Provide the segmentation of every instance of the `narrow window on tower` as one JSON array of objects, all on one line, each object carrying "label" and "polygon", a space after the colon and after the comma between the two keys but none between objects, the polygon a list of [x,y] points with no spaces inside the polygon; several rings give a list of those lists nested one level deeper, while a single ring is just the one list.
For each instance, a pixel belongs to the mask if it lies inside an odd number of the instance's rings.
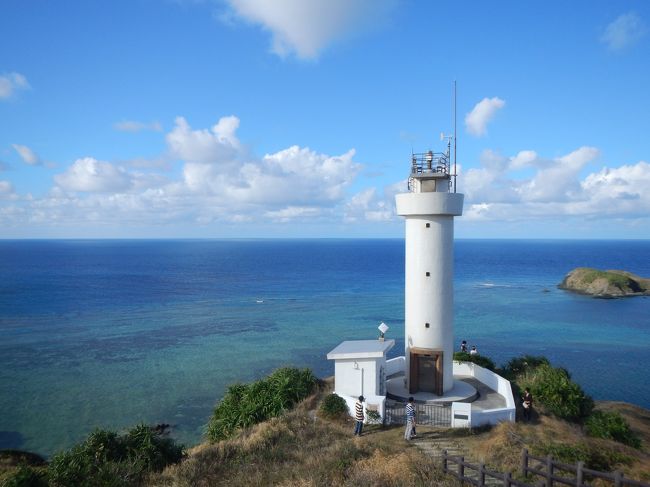
[{"label": "narrow window on tower", "polygon": [[430,228],[430,223],[426,223],[426,228]]},{"label": "narrow window on tower", "polygon": [[429,277],[430,276],[430,272],[426,272],[426,276]]},{"label": "narrow window on tower", "polygon": [[430,324],[429,323],[425,323],[425,328],[427,328],[427,330],[430,326]]}]

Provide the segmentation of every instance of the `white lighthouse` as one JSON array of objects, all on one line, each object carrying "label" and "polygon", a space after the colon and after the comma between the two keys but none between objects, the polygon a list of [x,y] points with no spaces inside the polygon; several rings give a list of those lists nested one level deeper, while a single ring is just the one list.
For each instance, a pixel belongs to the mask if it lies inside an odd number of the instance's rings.
[{"label": "white lighthouse", "polygon": [[420,392],[441,396],[454,388],[453,365],[454,338],[453,333],[453,257],[454,217],[462,215],[463,195],[455,192],[455,178],[450,169],[450,149],[449,144],[446,153],[429,152],[412,155],[408,192],[396,195],[397,213],[405,218],[405,370],[406,388],[411,395]]}]

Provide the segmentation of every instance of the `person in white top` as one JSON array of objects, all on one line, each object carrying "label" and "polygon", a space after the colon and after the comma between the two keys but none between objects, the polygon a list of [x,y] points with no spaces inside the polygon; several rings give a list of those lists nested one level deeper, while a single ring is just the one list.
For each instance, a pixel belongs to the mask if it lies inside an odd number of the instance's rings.
[{"label": "person in white top", "polygon": [[472,348],[470,352],[470,355],[478,355],[477,347],[476,346],[472,346]]}]

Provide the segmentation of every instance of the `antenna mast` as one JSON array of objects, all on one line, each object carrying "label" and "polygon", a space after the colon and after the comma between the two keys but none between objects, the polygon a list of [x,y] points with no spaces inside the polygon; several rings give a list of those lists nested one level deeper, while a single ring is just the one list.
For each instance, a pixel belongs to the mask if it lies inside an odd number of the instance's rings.
[{"label": "antenna mast", "polygon": [[456,193],[456,179],[457,175],[456,164],[457,145],[456,126],[456,122],[457,118],[456,113],[456,80],[454,80],[453,91],[453,105],[454,127],[454,175],[453,173],[454,181],[454,193]]}]

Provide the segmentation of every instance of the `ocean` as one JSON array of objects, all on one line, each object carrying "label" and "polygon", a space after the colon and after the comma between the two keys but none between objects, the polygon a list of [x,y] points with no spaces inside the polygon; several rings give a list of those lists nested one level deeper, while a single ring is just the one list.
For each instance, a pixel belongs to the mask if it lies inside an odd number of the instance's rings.
[{"label": "ocean", "polygon": [[[172,424],[174,438],[188,445],[199,443],[211,411],[230,383],[254,380],[283,365],[311,367],[318,376],[333,376],[333,364],[326,361],[326,353],[343,340],[376,338],[382,320],[390,326],[387,337],[398,340],[393,355],[404,353],[404,242],[400,239],[316,239],[304,240],[0,240],[0,448],[20,448],[48,456],[79,441],[96,427],[122,430],[140,422]],[[499,364],[522,354],[546,355],[554,365],[565,367],[594,399],[622,400],[650,408],[650,390],[646,384],[650,362],[650,297],[611,300],[595,299],[558,290],[556,286],[572,268],[580,266],[627,270],[650,277],[650,241],[476,240],[455,241],[455,342],[465,339]]]}]

